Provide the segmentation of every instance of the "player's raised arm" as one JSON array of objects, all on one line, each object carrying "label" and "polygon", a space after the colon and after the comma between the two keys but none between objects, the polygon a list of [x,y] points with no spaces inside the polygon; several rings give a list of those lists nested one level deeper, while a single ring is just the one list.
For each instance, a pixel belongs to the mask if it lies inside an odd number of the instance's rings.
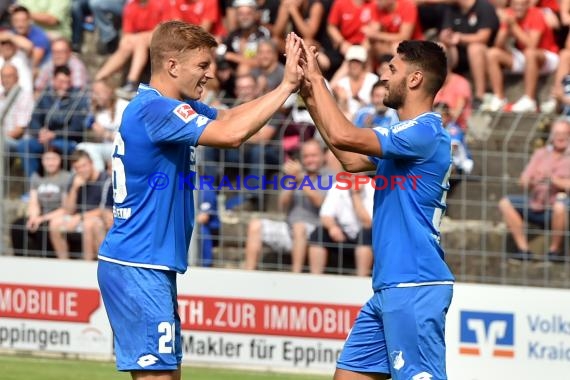
[{"label": "player's raised arm", "polygon": [[295,92],[299,87],[302,76],[299,60],[301,52],[301,40],[288,35],[286,45],[286,61],[284,78],[278,87],[259,98],[236,107],[232,109],[219,112],[218,118],[208,125],[197,142],[201,145],[234,148],[238,147],[261,129],[271,117],[282,105],[291,93]]},{"label": "player's raised arm", "polygon": [[309,49],[302,40],[303,53],[302,66],[304,73],[304,79],[301,90],[301,94],[304,99],[310,114],[324,140],[346,170],[354,172],[373,170],[376,166],[370,162],[367,156],[381,156],[381,146],[373,130],[357,128],[347,119],[339,108],[334,98],[326,85],[325,80],[318,66],[316,54],[314,49]]}]

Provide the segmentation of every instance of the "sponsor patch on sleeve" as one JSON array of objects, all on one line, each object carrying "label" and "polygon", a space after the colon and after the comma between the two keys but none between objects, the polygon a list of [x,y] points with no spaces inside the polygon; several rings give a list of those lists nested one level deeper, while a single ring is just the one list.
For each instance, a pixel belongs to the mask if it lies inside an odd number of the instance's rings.
[{"label": "sponsor patch on sleeve", "polygon": [[179,117],[180,119],[186,123],[190,121],[194,116],[196,113],[192,108],[190,105],[184,103],[179,105],[173,110],[173,111],[175,115]]}]

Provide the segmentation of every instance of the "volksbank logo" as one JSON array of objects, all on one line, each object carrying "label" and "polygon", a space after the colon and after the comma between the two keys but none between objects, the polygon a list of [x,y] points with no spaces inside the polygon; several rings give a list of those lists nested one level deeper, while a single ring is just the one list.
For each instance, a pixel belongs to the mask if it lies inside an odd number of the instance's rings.
[{"label": "volksbank logo", "polygon": [[514,358],[514,314],[510,313],[500,313],[465,311],[461,311],[460,316],[460,354],[488,357]]}]

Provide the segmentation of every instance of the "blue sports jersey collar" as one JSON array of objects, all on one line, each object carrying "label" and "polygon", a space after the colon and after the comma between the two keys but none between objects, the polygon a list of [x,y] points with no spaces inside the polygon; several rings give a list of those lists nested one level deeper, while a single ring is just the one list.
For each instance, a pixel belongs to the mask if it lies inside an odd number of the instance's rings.
[{"label": "blue sports jersey collar", "polygon": [[139,85],[137,93],[141,93],[147,91],[152,91],[156,92],[159,96],[162,96],[162,94],[157,90],[149,85],[143,83],[139,84]]}]

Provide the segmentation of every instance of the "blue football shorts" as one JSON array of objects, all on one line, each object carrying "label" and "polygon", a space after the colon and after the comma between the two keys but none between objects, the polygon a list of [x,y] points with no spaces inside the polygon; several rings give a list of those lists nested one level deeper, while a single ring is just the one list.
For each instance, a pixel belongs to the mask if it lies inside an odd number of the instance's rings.
[{"label": "blue football shorts", "polygon": [[348,337],[337,363],[337,368],[357,372],[390,374],[393,380],[446,380],[445,331],[445,318],[452,299],[453,288],[451,284],[393,288],[389,288],[376,292],[362,308]]},{"label": "blue football shorts", "polygon": [[176,272],[126,266],[105,261],[99,259],[98,266],[98,281],[102,297],[111,326],[113,330],[117,369],[121,371],[160,370],[175,370],[179,367],[182,357],[180,326],[180,320],[177,309]]}]

